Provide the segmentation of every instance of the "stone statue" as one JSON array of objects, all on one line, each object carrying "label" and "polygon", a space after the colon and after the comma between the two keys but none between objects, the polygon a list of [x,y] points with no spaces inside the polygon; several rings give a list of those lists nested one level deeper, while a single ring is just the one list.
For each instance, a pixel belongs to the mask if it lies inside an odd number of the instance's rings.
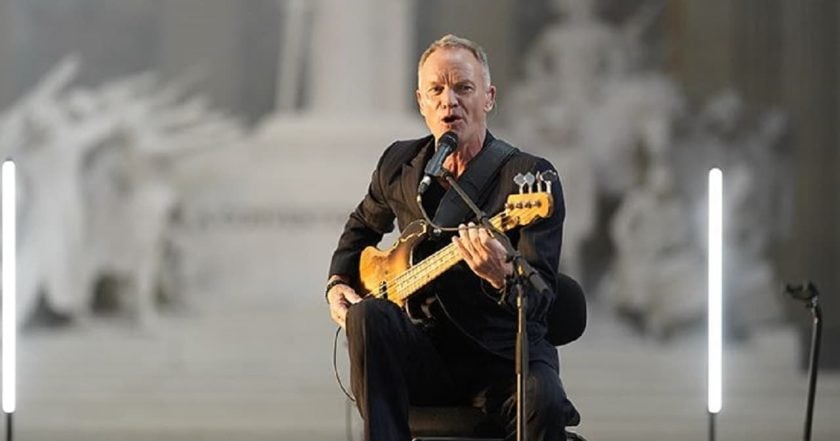
[{"label": "stone statue", "polygon": [[81,162],[87,148],[104,133],[103,126],[94,122],[78,123],[76,117],[57,104],[63,88],[71,82],[78,68],[78,61],[68,59],[37,85],[34,91],[22,99],[18,105],[0,117],[2,150],[16,161],[20,180],[18,266],[18,314],[24,319],[33,311],[39,299],[56,311],[68,314],[80,309],[82,279],[80,267],[85,231],[84,199],[81,190]]},{"label": "stone statue", "polygon": [[[735,94],[725,92],[698,112],[688,114],[680,89],[664,75],[644,65],[645,51],[639,35],[661,11],[661,5],[643,6],[622,24],[611,26],[596,17],[593,0],[557,0],[562,21],[548,26],[527,56],[525,76],[512,101],[518,119],[511,122],[515,138],[536,149],[556,163],[566,190],[568,214],[563,256],[564,269],[587,280],[594,298],[601,292],[609,305],[632,319],[653,336],[668,337],[705,314],[703,299],[706,237],[706,180],[709,167],[723,166],[727,209],[736,215],[727,222],[729,264],[726,279],[732,331],[745,330],[779,315],[775,301],[768,298],[776,281],[769,254],[790,223],[790,185],[781,167],[788,163],[782,141],[785,130],[784,118],[775,111],[750,115]],[[584,246],[604,236],[615,254],[583,259]],[[600,280],[602,268],[610,268]]]},{"label": "stone statue", "polygon": [[231,118],[213,111],[201,99],[185,99],[177,84],[168,87],[160,85],[152,75],[144,74],[111,82],[94,89],[72,89],[70,85],[79,67],[78,60],[68,59],[61,64],[26,97],[0,117],[0,149],[17,160],[22,186],[19,255],[19,313],[22,318],[47,310],[49,315],[67,318],[82,317],[88,312],[97,286],[106,278],[116,282],[119,299],[142,324],[154,319],[155,300],[162,273],[170,220],[178,198],[170,168],[178,159],[213,146],[231,146],[242,136],[239,124]]},{"label": "stone statue", "polygon": [[659,339],[668,338],[685,326],[701,319],[705,311],[705,256],[692,240],[690,216],[677,191],[670,165],[658,157],[650,166],[647,178],[643,185],[630,191],[613,218],[611,232],[616,248],[616,254],[605,291],[608,304],[626,318],[630,318],[642,331]]},{"label": "stone statue", "polygon": [[549,26],[538,38],[526,57],[524,79],[515,89],[510,98],[511,106],[518,116],[513,123],[513,136],[520,142],[552,160],[557,167],[565,188],[575,189],[564,194],[569,215],[564,226],[564,251],[562,261],[563,270],[578,277],[581,273],[580,245],[591,233],[595,218],[596,184],[592,176],[591,156],[585,148],[585,135],[582,131],[583,118],[600,100],[600,89],[604,78],[611,73],[613,63],[620,59],[620,53],[614,52],[617,35],[608,27],[594,19],[591,2],[587,0],[558,0],[553,4],[565,18],[563,22]]},{"label": "stone statue", "polygon": [[789,231],[792,213],[792,174],[786,169],[791,162],[784,142],[787,131],[786,118],[777,111],[750,112],[735,92],[725,91],[709,101],[695,120],[688,120],[674,153],[675,167],[681,178],[679,182],[681,197],[689,203],[693,217],[693,236],[698,248],[705,247],[707,171],[713,167],[721,167],[724,179],[724,256],[727,261],[724,278],[728,312],[727,325],[734,334],[744,336],[757,325],[782,318],[778,301],[776,271],[770,259],[771,251]]},{"label": "stone statue", "polygon": [[527,55],[525,77],[513,95],[512,105],[519,117],[512,124],[516,139],[550,158],[557,166],[565,186],[568,217],[564,234],[563,269],[579,277],[582,272],[581,244],[594,235],[605,235],[607,231],[595,231],[597,225],[607,225],[598,218],[612,214],[599,212],[599,201],[608,200],[611,205],[643,181],[645,157],[666,151],[671,141],[671,125],[681,110],[682,102],[675,88],[664,76],[641,71],[637,61],[641,58],[637,35],[648,23],[653,12],[643,9],[621,27],[611,27],[597,18],[592,0],[558,0],[554,3],[563,20],[546,28]]}]

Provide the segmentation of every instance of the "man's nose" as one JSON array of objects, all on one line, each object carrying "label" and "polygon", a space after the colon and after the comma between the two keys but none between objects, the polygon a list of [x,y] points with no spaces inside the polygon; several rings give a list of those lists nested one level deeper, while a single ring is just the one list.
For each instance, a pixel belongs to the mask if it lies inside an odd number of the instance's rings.
[{"label": "man's nose", "polygon": [[446,108],[450,108],[454,107],[458,105],[458,99],[457,95],[453,89],[447,87],[443,93],[442,99],[442,103]]}]

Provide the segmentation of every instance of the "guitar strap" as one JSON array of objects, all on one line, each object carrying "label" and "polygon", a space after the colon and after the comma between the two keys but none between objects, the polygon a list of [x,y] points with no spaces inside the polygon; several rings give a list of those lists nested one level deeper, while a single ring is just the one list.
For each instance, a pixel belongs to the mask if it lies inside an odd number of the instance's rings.
[{"label": "guitar strap", "polygon": [[[488,196],[491,188],[490,184],[498,173],[501,168],[518,149],[501,140],[493,138],[470,163],[466,171],[461,175],[457,181],[462,187],[467,195],[480,207],[484,203]],[[433,222],[444,227],[454,227],[472,217],[473,213],[453,188],[449,188],[443,196],[433,218]]]}]

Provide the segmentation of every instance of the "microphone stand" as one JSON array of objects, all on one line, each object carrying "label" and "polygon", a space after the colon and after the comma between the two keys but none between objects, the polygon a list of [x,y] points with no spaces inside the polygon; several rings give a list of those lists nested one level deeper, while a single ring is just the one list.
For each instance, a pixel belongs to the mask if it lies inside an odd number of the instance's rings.
[{"label": "microphone stand", "polygon": [[814,406],[822,332],[822,312],[819,303],[819,293],[815,285],[811,282],[807,282],[803,285],[797,286],[787,285],[785,291],[792,297],[805,303],[805,306],[811,310],[813,319],[811,345],[810,349],[809,384],[807,400],[806,415],[804,426],[803,441],[810,441],[811,437]]},{"label": "microphone stand", "polygon": [[549,291],[549,287],[539,274],[521,255],[512,245],[508,237],[493,226],[488,217],[470,198],[458,184],[451,174],[444,170],[443,175],[446,180],[473,212],[481,225],[489,231],[493,237],[501,243],[507,252],[507,258],[513,265],[513,274],[509,279],[515,289],[517,297],[516,305],[517,315],[516,349],[515,354],[516,392],[517,411],[516,416],[516,441],[525,441],[527,417],[525,395],[525,384],[528,374],[529,357],[526,321],[527,299],[526,281],[540,293]]}]

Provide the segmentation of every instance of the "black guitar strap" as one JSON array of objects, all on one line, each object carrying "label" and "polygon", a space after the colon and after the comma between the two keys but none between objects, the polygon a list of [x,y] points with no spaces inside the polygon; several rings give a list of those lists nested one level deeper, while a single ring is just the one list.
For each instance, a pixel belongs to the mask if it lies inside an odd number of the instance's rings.
[{"label": "black guitar strap", "polygon": [[[501,140],[493,138],[470,163],[467,169],[457,181],[462,187],[467,195],[480,207],[485,201],[489,194],[490,184],[501,168],[518,149]],[[453,227],[464,222],[474,214],[453,188],[449,188],[443,196],[433,219],[434,223],[444,227]]]}]

